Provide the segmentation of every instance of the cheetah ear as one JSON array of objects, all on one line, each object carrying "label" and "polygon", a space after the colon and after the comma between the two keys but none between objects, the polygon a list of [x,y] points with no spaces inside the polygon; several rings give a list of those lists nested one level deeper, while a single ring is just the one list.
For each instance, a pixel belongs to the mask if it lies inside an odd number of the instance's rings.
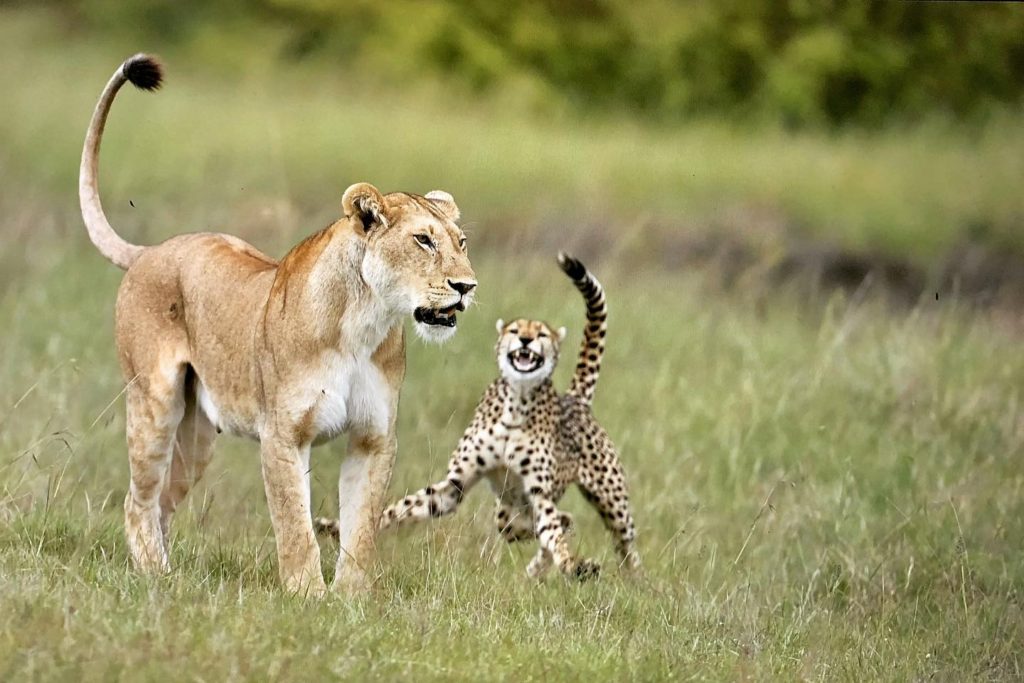
[{"label": "cheetah ear", "polygon": [[458,221],[461,214],[451,194],[441,190],[434,190],[426,194],[425,198],[432,202],[444,215],[454,222]]},{"label": "cheetah ear", "polygon": [[496,328],[496,333],[501,334],[505,326],[505,321],[500,318],[496,321],[495,329]]},{"label": "cheetah ear", "polygon": [[560,342],[564,341],[567,333],[567,329],[563,326],[558,328],[557,333],[559,341]]},{"label": "cheetah ear", "polygon": [[379,190],[369,183],[356,183],[348,188],[344,194],[342,201],[342,209],[345,217],[356,219],[361,229],[361,234],[365,235],[375,229],[388,227],[388,221],[384,214],[385,200]]}]

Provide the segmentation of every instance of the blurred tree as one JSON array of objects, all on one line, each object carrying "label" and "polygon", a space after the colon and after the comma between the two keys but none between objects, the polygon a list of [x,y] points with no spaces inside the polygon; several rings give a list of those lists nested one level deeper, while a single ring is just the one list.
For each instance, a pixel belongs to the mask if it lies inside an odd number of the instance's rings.
[{"label": "blurred tree", "polygon": [[[186,50],[215,26],[218,34],[245,33],[257,27],[283,36],[275,51],[276,59],[358,62],[380,70],[390,79],[440,78],[471,93],[487,93],[530,82],[539,107],[548,99],[586,111],[629,111],[663,121],[698,115],[777,122],[790,127],[856,125],[873,126],[938,114],[968,121],[996,107],[1019,107],[1024,89],[1024,8],[1011,4],[976,4],[841,0],[719,0],[715,3],[650,0],[641,4],[623,0],[396,0],[389,2],[310,0],[142,0],[131,4],[109,0],[49,0],[89,30],[132,32],[175,44]],[[267,50],[268,43],[253,39],[252,51]],[[236,50],[241,40],[224,41]]]}]

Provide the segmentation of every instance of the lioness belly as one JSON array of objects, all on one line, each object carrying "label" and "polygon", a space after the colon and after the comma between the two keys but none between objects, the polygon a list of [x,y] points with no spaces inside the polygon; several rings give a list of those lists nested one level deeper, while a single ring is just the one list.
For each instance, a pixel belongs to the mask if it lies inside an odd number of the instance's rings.
[{"label": "lioness belly", "polygon": [[196,399],[200,409],[219,433],[224,431],[254,439],[259,439],[259,430],[254,409],[241,409],[231,401],[220,402],[201,379],[196,384]]}]

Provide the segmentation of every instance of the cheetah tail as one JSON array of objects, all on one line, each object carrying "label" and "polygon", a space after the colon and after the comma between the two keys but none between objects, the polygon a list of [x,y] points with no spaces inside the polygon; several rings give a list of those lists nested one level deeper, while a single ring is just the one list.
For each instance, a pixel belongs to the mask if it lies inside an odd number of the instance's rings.
[{"label": "cheetah tail", "polygon": [[605,339],[607,328],[607,306],[603,287],[581,262],[563,252],[559,254],[558,261],[561,268],[573,281],[576,287],[583,296],[587,307],[587,322],[576,368],[568,391],[588,403],[592,402],[605,346]]}]

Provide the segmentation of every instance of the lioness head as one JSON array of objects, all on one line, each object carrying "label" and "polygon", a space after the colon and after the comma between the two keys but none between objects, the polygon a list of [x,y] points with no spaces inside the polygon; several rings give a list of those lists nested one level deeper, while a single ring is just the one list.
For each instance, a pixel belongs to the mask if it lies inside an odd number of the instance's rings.
[{"label": "lioness head", "polygon": [[440,342],[450,339],[456,329],[456,315],[471,303],[477,281],[466,250],[466,236],[456,223],[461,214],[451,195],[442,191],[433,191],[424,196],[398,192],[382,195],[372,184],[360,183],[349,187],[343,198],[343,212],[353,231],[366,242],[361,271],[364,281],[392,310],[412,315],[417,333],[426,340]]},{"label": "lioness head", "polygon": [[499,319],[496,324],[498,335],[496,347],[498,365],[503,376],[509,381],[515,383],[529,383],[544,379],[550,376],[556,367],[561,343],[566,335],[565,327],[554,329],[543,321],[524,319],[514,320],[506,324],[503,320]]}]

